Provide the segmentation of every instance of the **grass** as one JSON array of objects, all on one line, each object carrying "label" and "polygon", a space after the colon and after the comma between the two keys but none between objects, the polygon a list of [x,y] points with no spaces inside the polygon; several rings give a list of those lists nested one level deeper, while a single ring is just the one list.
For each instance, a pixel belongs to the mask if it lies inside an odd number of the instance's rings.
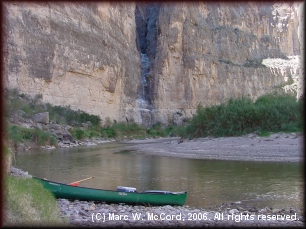
[{"label": "grass", "polygon": [[4,174],[8,173],[10,169],[10,165],[12,164],[12,159],[15,159],[15,155],[9,150],[7,146],[2,146],[3,158],[2,156],[3,160],[4,163],[3,164],[4,166],[2,171]]},{"label": "grass", "polygon": [[[71,131],[72,135],[79,140],[94,137],[115,138],[118,140],[125,139],[153,137],[178,136],[186,138],[204,137],[209,136],[215,137],[228,136],[238,136],[254,132],[256,131],[261,137],[268,136],[273,132],[302,132],[304,123],[303,118],[303,99],[297,101],[295,96],[281,93],[275,93],[262,96],[255,101],[245,98],[235,100],[231,99],[222,104],[208,107],[198,106],[197,113],[188,121],[186,126],[173,126],[163,127],[159,122],[148,129],[132,122],[126,123],[112,123],[108,120],[107,124],[103,128],[100,124],[100,118],[82,111],[73,111],[68,107],[62,107],[39,104],[39,95],[31,99],[24,95],[20,95],[15,91],[10,91],[7,96],[9,99],[7,106],[12,106],[6,109],[6,113],[7,117],[15,112],[21,112],[24,117],[30,117],[34,111],[50,111],[50,120],[56,123],[72,124],[74,126]],[[55,199],[51,193],[43,188],[38,182],[31,179],[18,178],[10,176],[5,176],[5,199],[6,217],[5,226],[13,226],[17,225],[30,226],[53,226],[68,223],[61,219],[59,209]],[[14,125],[7,124],[7,138],[16,145],[21,142],[29,141],[33,141],[40,145],[49,144],[55,144],[56,140],[51,133],[45,132],[39,129],[29,129]],[[11,155],[8,150],[4,150],[6,158],[9,162]],[[82,128],[82,123],[88,123],[88,129]],[[25,104],[28,100],[29,104]]]},{"label": "grass", "polygon": [[44,189],[41,184],[34,180],[30,178],[23,178],[19,177],[7,176],[5,179],[5,193],[6,200],[5,204],[6,212],[5,210],[6,216],[4,226],[17,226],[15,225],[24,226],[49,226],[62,225],[60,226],[68,225],[68,222],[61,218],[60,217],[60,211],[55,198],[49,191]]},{"label": "grass", "polygon": [[[152,128],[148,129],[141,126],[133,122],[126,123],[122,122],[119,123],[114,120],[112,123],[108,117],[103,127],[101,124],[101,118],[96,115],[92,115],[80,110],[75,111],[68,106],[54,106],[48,103],[44,105],[41,101],[42,97],[41,95],[36,95],[33,97],[19,93],[17,89],[11,89],[5,91],[6,102],[7,100],[5,116],[8,117],[18,114],[25,118],[31,118],[35,113],[49,111],[49,118],[50,122],[65,125],[71,125],[72,127],[69,131],[75,140],[81,140],[91,138],[101,138],[122,140],[123,139],[138,139],[152,137],[164,137],[170,134],[174,135],[176,133],[175,128],[177,127],[170,126],[166,128],[162,127],[159,123],[155,124]],[[39,145],[56,145],[56,139],[51,135],[53,134],[37,129],[29,129],[14,125],[8,124],[8,136],[16,147],[20,143],[28,141],[33,141]],[[87,128],[82,127],[83,123],[88,124]]]},{"label": "grass", "polygon": [[254,103],[251,99],[243,98],[235,100],[231,99],[225,103],[218,105],[203,108],[200,106],[197,111],[197,114],[191,119],[186,128],[182,129],[180,133],[181,137],[189,138],[210,136],[214,137],[229,136],[239,136],[257,131],[264,136],[269,132],[300,132],[303,128],[303,100],[296,101],[295,96],[287,94],[274,93],[259,97]]},{"label": "grass", "polygon": [[106,138],[115,138],[119,140],[126,139],[140,139],[149,138],[166,137],[172,135],[172,136],[176,134],[175,128],[174,126],[162,127],[161,123],[157,123],[152,126],[152,127],[148,129],[141,126],[136,123],[132,122],[128,123],[114,123],[114,124],[110,126],[105,128],[103,126],[101,129],[101,136],[105,137]]},{"label": "grass", "polygon": [[4,95],[6,104],[5,105],[5,109],[4,116],[8,117],[8,116],[16,114],[16,113],[20,114],[23,118],[29,118],[36,113],[43,112],[44,112],[44,107],[39,105],[40,101],[42,97],[41,95],[36,95],[33,97],[21,93],[16,89],[8,89],[7,91],[6,89]]},{"label": "grass", "polygon": [[13,145],[17,145],[17,144],[22,142],[31,141],[35,143],[37,145],[54,145],[58,144],[56,139],[51,133],[41,130],[37,128],[30,128],[32,129],[22,127],[15,125],[10,125],[10,123],[7,127],[8,138],[13,142]]},{"label": "grass", "polygon": [[[238,136],[254,132],[264,136],[271,132],[297,132],[302,131],[303,123],[303,100],[296,101],[296,99],[293,95],[285,94],[279,92],[265,95],[260,97],[255,101],[247,98],[231,99],[223,104],[207,107],[198,106],[196,115],[186,121],[184,126],[171,126],[164,127],[159,123],[154,124],[151,128],[147,129],[133,122],[111,122],[108,117],[103,127],[99,116],[91,115],[81,110],[73,111],[69,106],[63,107],[40,103],[41,96],[37,95],[32,98],[26,95],[20,94],[15,90],[6,91],[6,97],[9,98],[8,104],[10,108],[7,110],[6,114],[13,114],[9,112],[21,113],[24,117],[29,117],[33,111],[48,111],[50,122],[73,126],[69,131],[76,140],[81,140],[91,138],[101,138],[121,140],[126,139],[137,139],[173,136],[179,136],[185,138],[189,138],[210,136],[214,137],[231,136]],[[12,125],[9,125],[9,136],[15,145],[24,141],[34,141],[37,145],[56,144],[56,139],[50,134],[38,129],[28,129]],[[87,128],[81,127],[85,123],[87,124]]]},{"label": "grass", "polygon": [[270,136],[270,132],[269,132],[265,130],[261,131],[259,131],[258,134],[258,136],[263,137],[269,137]]},{"label": "grass", "polygon": [[3,226],[7,227],[22,226],[60,226],[67,226],[69,221],[60,217],[60,209],[56,201],[55,197],[38,182],[30,178],[14,177],[15,176],[6,175],[8,171],[6,170],[11,164],[11,159],[12,153],[7,146],[3,146],[4,162],[5,166],[7,166],[4,171],[3,184],[4,190],[3,215],[4,217]]}]

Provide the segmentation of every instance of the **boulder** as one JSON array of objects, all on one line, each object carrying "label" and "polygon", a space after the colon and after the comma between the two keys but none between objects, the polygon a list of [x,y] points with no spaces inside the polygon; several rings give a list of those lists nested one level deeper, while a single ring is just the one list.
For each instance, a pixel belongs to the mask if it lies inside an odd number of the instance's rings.
[{"label": "boulder", "polygon": [[64,129],[59,129],[61,130],[55,130],[54,133],[57,137],[58,139],[62,141],[66,141],[75,142],[74,138],[72,136],[68,131]]},{"label": "boulder", "polygon": [[57,124],[50,124],[49,127],[52,131],[52,129],[55,130],[60,130],[61,129],[61,125]]},{"label": "boulder", "polygon": [[33,121],[38,123],[47,124],[49,123],[49,112],[42,112],[44,113],[39,113],[35,114],[32,118]]}]

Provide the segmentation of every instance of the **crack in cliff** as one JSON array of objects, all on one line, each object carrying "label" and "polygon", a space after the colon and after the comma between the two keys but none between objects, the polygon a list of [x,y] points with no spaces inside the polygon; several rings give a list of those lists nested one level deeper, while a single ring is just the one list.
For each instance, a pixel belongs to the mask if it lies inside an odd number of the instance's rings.
[{"label": "crack in cliff", "polygon": [[136,29],[137,33],[137,47],[140,54],[141,66],[141,71],[140,84],[138,92],[138,96],[137,101],[143,125],[148,127],[152,125],[152,114],[154,111],[154,106],[152,102],[152,99],[154,87],[154,82],[151,73],[152,62],[155,58],[156,51],[157,35],[157,20],[159,12],[159,4],[140,4],[142,3],[136,5],[135,14]]}]

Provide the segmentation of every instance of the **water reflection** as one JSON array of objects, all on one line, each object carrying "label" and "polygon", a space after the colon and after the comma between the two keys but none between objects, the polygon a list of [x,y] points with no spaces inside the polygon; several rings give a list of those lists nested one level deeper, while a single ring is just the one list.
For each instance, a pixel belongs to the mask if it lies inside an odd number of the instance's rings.
[{"label": "water reflection", "polygon": [[123,145],[118,143],[108,143],[99,146],[75,148],[69,149],[58,149],[50,151],[36,151],[19,153],[16,158],[16,166],[35,176],[65,183],[69,183],[89,177],[94,176],[94,179],[85,181],[80,184],[89,187],[107,189],[115,189],[119,186],[128,186],[135,187],[139,191],[151,189],[178,191],[188,190],[188,196],[186,204],[190,206],[207,208],[228,201],[242,201],[241,206],[248,206],[262,207],[271,206],[276,208],[291,207],[301,210],[303,205],[302,197],[303,189],[302,164],[297,163],[245,162],[190,159],[138,155],[120,151]]}]

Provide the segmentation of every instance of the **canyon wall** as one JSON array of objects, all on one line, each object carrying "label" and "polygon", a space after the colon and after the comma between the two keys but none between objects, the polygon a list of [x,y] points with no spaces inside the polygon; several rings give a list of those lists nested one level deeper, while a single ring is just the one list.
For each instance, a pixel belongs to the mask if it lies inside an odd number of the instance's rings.
[{"label": "canyon wall", "polygon": [[5,37],[4,55],[6,88],[17,88],[23,93],[33,95],[42,93],[43,101],[56,105],[68,105],[73,109],[80,109],[92,114],[98,115],[104,120],[108,119],[120,121],[132,120],[145,126],[150,126],[156,122],[181,125],[186,117],[191,117],[200,103],[204,106],[222,103],[230,98],[248,97],[255,99],[259,96],[280,87],[293,80],[295,92],[299,94],[302,89],[301,76],[305,73],[301,62],[304,53],[303,38],[303,2],[276,3],[270,2],[207,3],[203,2],[177,3],[89,3],[5,3],[3,12]]},{"label": "canyon wall", "polygon": [[[269,2],[263,4],[254,2],[250,3],[242,2],[229,4],[196,2],[185,4],[161,4],[156,27],[158,32],[156,53],[152,63],[150,75],[152,91],[152,102],[155,107],[155,119],[164,123],[180,124],[185,118],[195,114],[197,105],[201,103],[204,106],[218,104],[231,98],[248,97],[254,99],[261,95],[269,92],[275,88],[284,84],[284,78],[292,78],[289,67],[285,67],[285,71],[275,65],[264,66],[262,60],[269,59],[285,60],[290,56],[301,55],[301,38],[299,33],[302,21],[298,14],[302,12],[298,3],[282,4]],[[293,69],[294,73],[299,70]]]},{"label": "canyon wall", "polygon": [[137,122],[141,122],[136,103],[140,72],[140,58],[135,42],[136,38],[134,13],[135,5],[128,3],[121,3],[115,4],[105,3],[19,3],[8,3],[4,5],[6,43],[5,48],[5,79],[8,88],[17,88],[23,93],[32,95],[41,94],[43,101],[56,105],[69,106],[73,109],[80,109],[92,114],[99,115],[102,119],[119,120],[133,119]]}]

